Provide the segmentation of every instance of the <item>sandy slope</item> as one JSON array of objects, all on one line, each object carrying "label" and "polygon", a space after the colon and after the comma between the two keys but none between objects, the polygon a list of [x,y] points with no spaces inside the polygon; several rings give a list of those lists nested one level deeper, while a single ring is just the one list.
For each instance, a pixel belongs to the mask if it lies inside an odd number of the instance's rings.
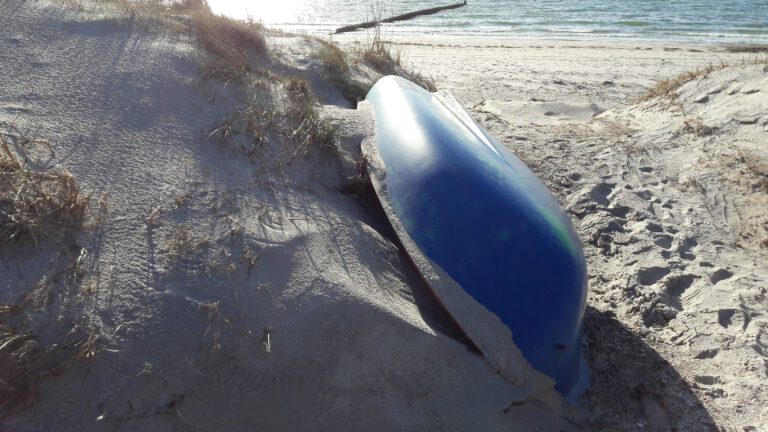
[{"label": "sandy slope", "polygon": [[[44,363],[34,363],[38,385],[28,405],[3,405],[2,430],[27,431],[60,430],[463,430],[556,429],[558,407],[546,406],[537,393],[552,393],[550,386],[527,387],[526,377],[535,374],[524,362],[518,365],[523,383],[513,384],[491,370],[483,358],[440,331],[439,315],[421,297],[396,248],[370,226],[370,217],[337,187],[352,171],[362,137],[370,135],[371,119],[342,118],[346,139],[340,160],[316,151],[291,161],[288,144],[273,141],[257,155],[246,155],[231,142],[205,138],[229,115],[245,107],[251,94],[234,84],[226,88],[200,78],[201,55],[183,38],[145,23],[84,13],[56,1],[5,1],[0,19],[0,130],[13,138],[23,131],[50,142],[55,155],[29,154],[28,164],[67,166],[92,198],[91,221],[82,231],[42,243],[37,251],[30,243],[4,245],[0,257],[0,304],[21,304],[21,312],[3,313],[3,322],[34,335],[37,344],[65,356],[85,340],[96,342],[69,366],[50,377]],[[273,58],[282,73],[317,79],[318,61],[307,59],[312,48],[301,38],[273,42]]]},{"label": "sandy slope", "polygon": [[[618,45],[596,46],[586,43],[454,43],[429,41],[403,45],[407,56],[418,66],[435,72],[439,87],[451,89],[477,118],[530,166],[559,197],[584,241],[591,275],[587,332],[594,383],[582,406],[569,412],[572,423],[585,430],[768,430],[768,365],[766,309],[768,215],[768,75],[765,64],[749,65],[756,55],[726,53],[719,47],[681,47]],[[634,100],[655,81],[723,62],[734,65],[683,85],[674,101],[657,99],[635,105]]]}]

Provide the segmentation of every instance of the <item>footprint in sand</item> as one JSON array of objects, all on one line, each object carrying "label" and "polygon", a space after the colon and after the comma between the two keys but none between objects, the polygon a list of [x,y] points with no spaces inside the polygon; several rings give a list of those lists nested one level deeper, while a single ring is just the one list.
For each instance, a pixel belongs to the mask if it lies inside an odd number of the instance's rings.
[{"label": "footprint in sand", "polygon": [[656,199],[651,191],[650,191],[646,189],[635,192],[641,199],[648,201],[655,201]]},{"label": "footprint in sand", "polygon": [[671,271],[668,267],[662,267],[654,266],[652,267],[642,268],[638,271],[637,276],[637,281],[640,285],[649,286],[655,284],[660,281],[663,277],[667,276]]},{"label": "footprint in sand", "polygon": [[590,196],[593,200],[599,204],[606,206],[610,205],[610,201],[609,197],[616,185],[615,183],[599,183],[589,192]]},{"label": "footprint in sand", "polygon": [[673,199],[669,199],[665,201],[661,204],[662,209],[663,208],[669,209],[673,209],[675,203],[676,205],[677,201]]},{"label": "footprint in sand", "polygon": [[[665,229],[659,224],[652,222],[646,222],[645,228],[648,232],[652,238],[655,245],[661,248],[666,250],[671,248],[675,238],[672,235],[665,233]],[[677,231],[668,227],[666,231],[673,234],[677,232]],[[671,255],[668,253],[663,253],[664,257],[667,258]]]},{"label": "footprint in sand", "polygon": [[696,259],[696,255],[691,252],[697,245],[698,247],[698,242],[693,238],[689,237],[684,239],[678,244],[677,249],[678,255],[683,259],[691,261]]},{"label": "footprint in sand", "polygon": [[680,275],[674,275],[668,278],[664,283],[664,296],[667,304],[680,311],[683,311],[682,297],[686,291],[692,286],[697,276],[690,274],[682,274]]},{"label": "footprint in sand", "polygon": [[728,308],[724,308],[717,311],[718,318],[718,322],[723,328],[728,329],[732,328],[745,331],[750,321],[749,315],[742,309]]},{"label": "footprint in sand", "polygon": [[642,309],[644,309],[641,313],[643,324],[647,327],[666,326],[671,320],[675,319],[679,311],[676,309],[667,305],[662,296],[656,296]]},{"label": "footprint in sand", "polygon": [[656,245],[664,249],[668,249],[671,248],[673,241],[673,237],[669,235],[665,234],[660,234],[655,236],[654,236],[653,240]]},{"label": "footprint in sand", "polygon": [[768,334],[765,330],[761,329],[758,333],[755,339],[755,344],[753,347],[760,355],[768,357]]},{"label": "footprint in sand", "polygon": [[662,226],[658,224],[652,222],[648,222],[646,226],[646,228],[649,232],[654,233],[662,233],[664,230]]},{"label": "footprint in sand", "polygon": [[[734,274],[730,271],[723,268],[718,269],[710,275],[710,280],[713,285],[721,281],[731,278]],[[699,265],[705,265],[703,263]]]},{"label": "footprint in sand", "polygon": [[718,378],[714,376],[704,375],[697,375],[694,377],[694,381],[700,384],[707,385],[713,385],[719,382]]},{"label": "footprint in sand", "polygon": [[697,353],[694,357],[696,359],[709,359],[714,358],[718,354],[720,349],[716,347],[712,348],[708,348],[704,349]]},{"label": "footprint in sand", "polygon": [[661,291],[652,297],[648,303],[641,307],[643,324],[647,327],[664,326],[677,317],[678,313],[684,310],[682,298],[684,294],[695,282],[697,276],[690,274],[677,274],[666,277],[672,271],[668,268],[662,267],[652,267],[641,269],[638,273],[638,282],[643,285],[650,286],[661,286]]}]

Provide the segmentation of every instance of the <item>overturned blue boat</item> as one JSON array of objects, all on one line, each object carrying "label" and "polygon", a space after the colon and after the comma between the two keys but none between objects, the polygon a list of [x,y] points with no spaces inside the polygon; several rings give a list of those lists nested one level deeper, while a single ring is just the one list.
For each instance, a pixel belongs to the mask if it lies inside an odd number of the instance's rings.
[{"label": "overturned blue boat", "polygon": [[406,250],[447,310],[487,357],[497,356],[490,363],[503,370],[504,356],[493,352],[495,343],[474,322],[469,311],[457,301],[456,285],[478,303],[494,314],[510,329],[514,343],[533,368],[554,379],[556,390],[571,400],[587,387],[588,375],[582,355],[582,322],[586,298],[586,267],[581,245],[567,217],[549,191],[523,163],[476,124],[449,94],[429,92],[402,78],[392,76],[383,78],[372,87],[365,100],[373,109],[376,124],[374,142],[363,146],[377,195]]}]

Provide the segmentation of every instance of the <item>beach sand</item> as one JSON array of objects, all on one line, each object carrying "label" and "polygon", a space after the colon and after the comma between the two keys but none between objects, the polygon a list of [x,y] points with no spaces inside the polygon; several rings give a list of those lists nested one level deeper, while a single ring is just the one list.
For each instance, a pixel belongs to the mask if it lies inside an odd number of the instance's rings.
[{"label": "beach sand", "polygon": [[[585,430],[766,430],[768,426],[768,376],[766,302],[768,227],[768,73],[765,54],[741,53],[733,47],[656,45],[627,43],[485,41],[469,42],[417,40],[402,43],[403,53],[418,68],[432,72],[440,88],[452,91],[476,120],[527,163],[558,197],[581,237],[587,254],[590,283],[586,329],[593,382],[580,407],[570,410],[572,423]],[[659,81],[702,70],[702,74],[675,90],[676,96],[637,101]]]},{"label": "beach sand", "polygon": [[[32,168],[67,167],[91,200],[84,229],[51,233],[37,245],[0,245],[0,299],[3,335],[12,335],[3,355],[26,340],[37,362],[27,366],[24,393],[3,388],[2,429],[17,431],[62,430],[652,430],[768,431],[768,322],[766,318],[768,171],[768,75],[764,64],[750,64],[756,54],[732,53],[720,47],[525,41],[396,40],[406,66],[432,74],[439,88],[450,91],[472,116],[533,169],[565,207],[584,243],[591,280],[585,328],[592,383],[578,406],[562,408],[548,383],[521,360],[509,364],[519,379],[512,383],[461,342],[365,203],[341,191],[359,159],[361,142],[372,134],[371,114],[344,106],[344,99],[321,78],[317,41],[278,33],[270,37],[271,66],[285,74],[306,77],[320,97],[321,116],[337,126],[338,158],[316,148],[302,154],[274,139],[254,149],[243,131],[222,128],[247,107],[249,94],[238,85],[202,78],[203,56],[186,38],[137,20],[50,1],[12,2],[0,20],[0,128],[18,157]],[[679,87],[676,97],[635,102],[656,81],[710,66],[714,69]],[[50,147],[19,144],[22,134],[49,143]],[[494,321],[493,314],[479,310],[479,321]],[[338,42],[354,50],[356,36]]]}]

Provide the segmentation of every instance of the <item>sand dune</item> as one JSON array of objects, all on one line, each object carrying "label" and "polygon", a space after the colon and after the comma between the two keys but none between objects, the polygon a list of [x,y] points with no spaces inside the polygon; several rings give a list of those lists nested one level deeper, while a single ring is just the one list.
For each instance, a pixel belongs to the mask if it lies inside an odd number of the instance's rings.
[{"label": "sand dune", "polygon": [[[370,134],[371,119],[345,121],[345,137],[357,136],[356,147],[335,156],[313,148],[305,153],[276,138],[255,148],[243,130],[219,141],[221,125],[248,106],[250,94],[240,86],[202,78],[202,55],[186,40],[145,23],[84,12],[56,2],[22,2],[1,18],[0,127],[21,160],[23,133],[49,142],[52,150],[30,154],[25,164],[66,166],[92,198],[88,225],[59,239],[42,241],[38,251],[30,242],[3,244],[0,302],[12,306],[2,309],[4,348],[12,355],[23,348],[17,341],[29,341],[34,362],[16,361],[27,380],[3,375],[14,388],[3,387],[3,430],[418,430],[438,428],[505,430],[515,426],[556,428],[559,406],[547,406],[537,392],[552,392],[550,382],[528,389],[525,375],[535,373],[521,362],[519,383],[508,382],[461,342],[440,331],[440,316],[420,300],[398,250],[370,225],[370,218],[351,197],[338,191],[360,154],[360,138]],[[274,39],[275,66],[281,73],[321,83],[318,59],[309,59],[317,43],[298,36]],[[289,83],[267,83],[284,93]]]},{"label": "sand dune", "polygon": [[[273,134],[255,142],[236,118],[255,100],[293,93],[290,82],[262,80],[252,87],[204,78],[205,56],[187,37],[142,21],[59,2],[10,2],[0,20],[0,131],[28,169],[67,168],[91,199],[83,229],[48,233],[35,248],[30,242],[0,244],[0,297],[4,356],[12,350],[34,354],[35,363],[20,362],[26,380],[2,381],[2,430],[615,430],[762,430],[768,428],[768,325],[766,321],[766,146],[768,133],[766,64],[740,64],[743,55],[710,48],[485,41],[478,46],[447,40],[401,41],[406,61],[433,75],[441,89],[450,90],[475,118],[523,159],[552,189],[569,212],[586,248],[591,279],[586,332],[593,383],[579,406],[562,409],[549,385],[527,387],[507,380],[461,342],[364,202],[342,191],[360,156],[360,143],[371,134],[370,114],[346,109],[344,96],[322,76],[317,40],[282,34],[270,38],[271,55],[262,65],[273,72],[308,80],[323,107],[318,114],[337,127],[338,153],[297,147]],[[669,96],[634,102],[655,81],[709,65],[716,58],[733,65],[694,77]],[[534,370],[520,363],[525,384],[536,383]],[[22,135],[48,142],[34,147]]]}]

